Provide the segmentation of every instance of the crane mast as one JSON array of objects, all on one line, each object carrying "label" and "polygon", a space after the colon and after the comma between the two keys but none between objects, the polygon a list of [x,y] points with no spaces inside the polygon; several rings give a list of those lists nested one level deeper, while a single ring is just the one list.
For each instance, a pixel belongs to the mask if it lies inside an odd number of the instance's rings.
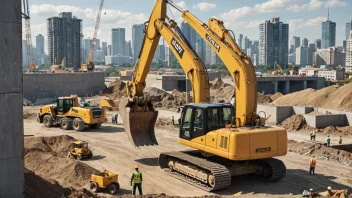
[{"label": "crane mast", "polygon": [[95,49],[96,43],[96,39],[99,27],[101,14],[102,8],[103,8],[104,0],[101,0],[101,1],[98,12],[96,19],[96,22],[92,44],[90,51],[89,56],[87,61],[88,67],[90,70],[94,70],[93,59],[93,57]]},{"label": "crane mast", "polygon": [[22,14],[24,19],[25,17],[25,30],[26,34],[27,50],[27,63],[29,64],[28,69],[28,71],[35,71],[36,69],[36,64],[33,63],[33,51],[31,35],[30,17],[30,14],[28,6],[28,0],[23,0],[23,10]]}]

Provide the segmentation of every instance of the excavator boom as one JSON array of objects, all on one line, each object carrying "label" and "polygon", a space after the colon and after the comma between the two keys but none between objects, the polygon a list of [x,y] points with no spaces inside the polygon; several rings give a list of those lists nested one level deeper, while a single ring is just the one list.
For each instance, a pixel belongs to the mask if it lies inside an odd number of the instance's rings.
[{"label": "excavator boom", "polygon": [[193,102],[197,103],[202,102],[208,102],[210,98],[210,94],[207,73],[203,63],[185,39],[175,22],[166,16],[166,0],[158,0],[156,3],[145,30],[145,35],[138,62],[135,67],[136,73],[133,77],[131,82],[127,82],[128,98],[122,98],[119,107],[121,116],[123,120],[124,127],[131,141],[136,147],[150,145],[157,145],[157,143],[154,132],[155,124],[157,118],[158,112],[154,110],[153,106],[151,103],[150,99],[144,96],[143,91],[146,86],[146,78],[156,49],[161,35],[162,36],[179,62],[186,74],[189,80],[192,82]]}]

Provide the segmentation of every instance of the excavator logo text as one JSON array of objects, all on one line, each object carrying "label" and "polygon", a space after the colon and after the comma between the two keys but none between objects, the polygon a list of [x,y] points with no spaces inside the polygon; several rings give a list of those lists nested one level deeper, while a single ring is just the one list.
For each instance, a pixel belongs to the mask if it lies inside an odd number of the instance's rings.
[{"label": "excavator logo text", "polygon": [[184,50],[178,42],[173,38],[172,39],[171,43],[176,51],[180,57],[181,59],[183,56]]},{"label": "excavator logo text", "polygon": [[206,35],[207,40],[216,48],[217,52],[218,51],[220,50],[220,46],[207,34]]}]

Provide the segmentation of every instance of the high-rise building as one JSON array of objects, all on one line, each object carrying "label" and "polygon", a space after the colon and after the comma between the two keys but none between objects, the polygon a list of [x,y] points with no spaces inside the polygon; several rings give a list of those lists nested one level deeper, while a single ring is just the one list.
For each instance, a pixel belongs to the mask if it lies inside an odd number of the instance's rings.
[{"label": "high-rise building", "polygon": [[95,50],[101,50],[100,41],[100,39],[96,39]]},{"label": "high-rise building", "polygon": [[313,64],[314,64],[318,67],[320,67],[322,65],[324,65],[334,67],[341,66],[345,66],[346,60],[346,52],[344,51],[339,50],[337,47],[328,47],[330,48],[318,49],[317,52],[314,52],[313,59]]},{"label": "high-rise building", "polygon": [[260,24],[260,30],[259,53],[259,65],[274,65],[275,60],[276,61],[283,66],[288,64],[288,47],[289,25],[282,22],[281,23],[279,18],[272,18],[264,23]]},{"label": "high-rise building", "polygon": [[39,56],[43,56],[44,54],[44,36],[42,34],[38,34],[40,35],[36,36],[36,43],[37,53]]},{"label": "high-rise building", "polygon": [[352,73],[352,30],[350,30],[349,38],[346,43],[346,56],[345,71],[349,73]]},{"label": "high-rise building", "polygon": [[112,28],[112,43],[111,41],[112,49],[112,56],[114,56],[119,55],[124,56],[126,51],[125,48],[126,48],[125,39],[125,28]]},{"label": "high-rise building", "polygon": [[[332,47],[336,45],[336,23],[329,20],[329,17],[328,18],[326,22],[322,22],[322,46],[320,47],[325,48]],[[328,15],[329,16],[329,12]]]},{"label": "high-rise building", "polygon": [[315,45],[316,49],[321,49],[321,39],[318,39],[315,41]]},{"label": "high-rise building", "polygon": [[299,47],[301,44],[300,37],[298,37],[294,36],[290,41],[290,45],[293,45],[294,47],[294,51],[295,53],[295,49]]},{"label": "high-rise building", "polygon": [[132,57],[132,46],[131,41],[126,41],[125,52],[125,56]]},{"label": "high-rise building", "polygon": [[111,54],[112,50],[112,46],[110,45],[108,45],[107,50],[107,56],[112,56],[112,52]]},{"label": "high-rise building", "polygon": [[197,42],[196,40],[197,34],[193,28],[186,22],[182,22],[181,25],[181,30],[183,34],[189,43],[192,47],[194,49],[196,49],[196,42]]},{"label": "high-rise building", "polygon": [[238,40],[237,45],[238,43],[238,45],[242,50],[242,42],[243,36],[244,35],[240,34]]},{"label": "high-rise building", "polygon": [[83,42],[83,61],[81,61],[85,64],[87,64],[88,59],[92,45],[92,39],[84,39]]},{"label": "high-rise building", "polygon": [[136,61],[139,55],[143,41],[144,35],[143,29],[144,31],[145,25],[143,24],[136,24],[132,26],[132,49],[133,57],[134,61]]},{"label": "high-rise building", "polygon": [[195,48],[196,52],[202,61],[205,62],[206,56],[206,44],[204,40],[200,37],[199,36],[198,34],[197,37],[196,50]]},{"label": "high-rise building", "polygon": [[306,47],[308,47],[308,40],[309,39],[306,38],[302,39],[302,43],[301,46]]},{"label": "high-rise building", "polygon": [[288,56],[288,63],[291,64],[291,63],[294,64],[296,63],[296,53],[294,52],[295,53],[290,53]]},{"label": "high-rise building", "polygon": [[104,56],[107,56],[107,42],[102,42],[102,49],[104,53]]},{"label": "high-rise building", "polygon": [[48,35],[48,42],[49,64],[52,65],[56,65],[61,64],[63,58],[66,58],[66,67],[80,67],[81,63],[81,47],[82,25],[82,20],[74,16],[72,16],[72,12],[63,12],[59,13],[58,17],[52,17],[47,19]]},{"label": "high-rise building", "polygon": [[305,47],[301,46],[297,48],[296,49],[296,64],[299,65],[304,66],[308,65],[308,47]]},{"label": "high-rise building", "polygon": [[25,68],[29,66],[28,59],[27,46],[27,42],[26,40],[22,40],[22,54],[23,56],[22,60],[23,68]]},{"label": "high-rise building", "polygon": [[346,40],[348,40],[350,35],[350,31],[352,30],[352,18],[351,21],[347,23],[346,24]]}]

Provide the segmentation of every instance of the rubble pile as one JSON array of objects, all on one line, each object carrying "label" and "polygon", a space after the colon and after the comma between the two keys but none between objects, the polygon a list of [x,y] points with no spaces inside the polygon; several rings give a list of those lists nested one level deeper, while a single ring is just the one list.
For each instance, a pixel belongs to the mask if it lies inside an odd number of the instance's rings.
[{"label": "rubble pile", "polygon": [[303,115],[292,115],[292,116],[284,120],[281,124],[281,126],[289,131],[297,131],[303,129],[303,128],[306,129],[309,127],[307,124],[305,119]]}]

